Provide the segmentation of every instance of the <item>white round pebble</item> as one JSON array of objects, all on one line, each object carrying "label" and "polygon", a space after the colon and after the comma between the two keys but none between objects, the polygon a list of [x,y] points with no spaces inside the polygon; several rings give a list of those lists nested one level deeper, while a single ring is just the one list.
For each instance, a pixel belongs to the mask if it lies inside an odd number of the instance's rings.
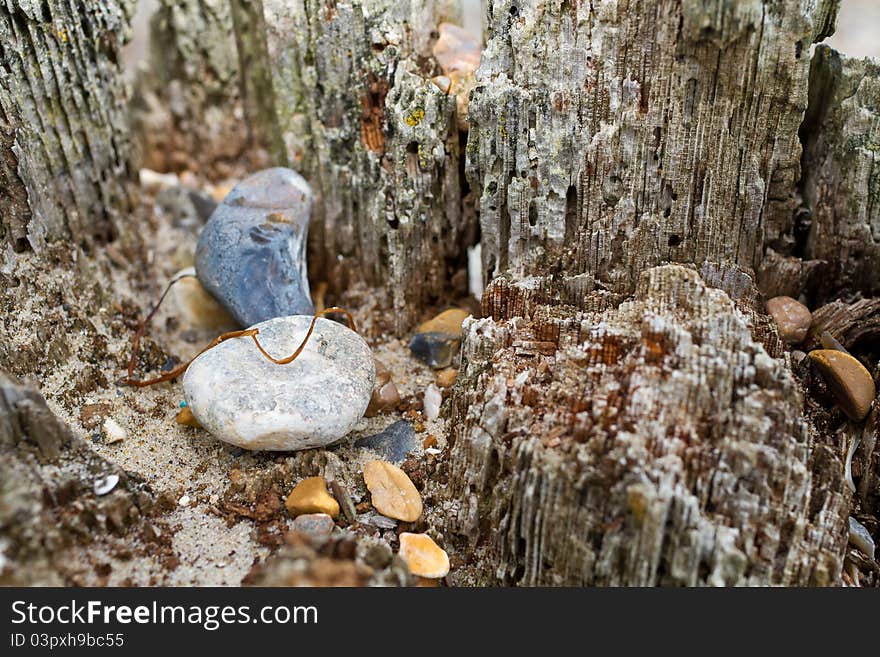
[{"label": "white round pebble", "polygon": [[[374,360],[370,348],[358,334],[338,323],[320,317],[305,348],[296,360],[286,365],[274,364],[261,354],[250,337],[230,339],[200,355],[188,368],[183,380],[184,393],[190,410],[202,426],[218,439],[250,450],[300,450],[328,445],[346,436],[363,415],[369,403],[375,380]],[[256,325],[260,344],[276,359],[286,358],[300,345],[312,320],[311,316],[296,315],[267,320]]]},{"label": "white round pebble", "polygon": [[184,507],[185,507],[189,506],[191,502],[191,498],[188,495],[184,494],[178,501],[179,506]]}]

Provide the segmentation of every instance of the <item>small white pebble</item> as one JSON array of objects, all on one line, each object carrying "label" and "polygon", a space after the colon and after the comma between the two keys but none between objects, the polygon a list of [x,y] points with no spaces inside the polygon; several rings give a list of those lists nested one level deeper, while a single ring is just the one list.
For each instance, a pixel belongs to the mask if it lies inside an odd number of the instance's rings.
[{"label": "small white pebble", "polygon": [[441,450],[436,448],[427,448],[424,452],[430,455],[437,455],[441,453]]},{"label": "small white pebble", "polygon": [[123,441],[127,438],[127,432],[120,424],[113,419],[108,417],[104,422],[103,425],[104,432],[106,436],[106,444],[112,444]]},{"label": "small white pebble", "polygon": [[219,501],[219,495],[215,494],[212,494],[209,498],[209,502],[212,504],[216,505]]},{"label": "small white pebble", "polygon": [[469,292],[478,300],[482,299],[483,292],[481,244],[479,242],[476,246],[468,248],[468,278]]},{"label": "small white pebble", "polygon": [[139,169],[139,180],[141,187],[148,191],[155,193],[169,188],[178,186],[180,182],[179,177],[173,173],[166,174],[145,168]]},{"label": "small white pebble", "polygon": [[439,416],[441,403],[442,403],[442,394],[437,386],[432,383],[427,388],[424,395],[423,409],[426,419],[430,421],[436,420]]},{"label": "small white pebble", "polygon": [[188,495],[184,494],[178,501],[179,506],[183,507],[187,507],[191,503],[191,499]]},{"label": "small white pebble", "polygon": [[119,475],[111,474],[104,477],[97,479],[93,482],[93,489],[95,494],[99,496],[105,495],[112,491],[119,482]]}]

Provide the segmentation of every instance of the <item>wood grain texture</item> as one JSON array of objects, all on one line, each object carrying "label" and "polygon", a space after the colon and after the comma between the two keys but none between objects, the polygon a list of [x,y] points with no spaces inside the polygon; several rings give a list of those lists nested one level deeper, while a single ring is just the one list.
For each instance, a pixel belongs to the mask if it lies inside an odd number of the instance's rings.
[{"label": "wood grain texture", "polygon": [[[843,482],[842,453],[824,445],[816,451],[816,432],[804,416],[802,390],[785,361],[768,356],[749,317],[747,297],[735,302],[725,291],[708,286],[695,270],[670,264],[643,272],[633,298],[622,299],[606,291],[579,290],[570,283],[531,279],[516,283],[496,280],[484,294],[484,319],[465,322],[462,365],[453,400],[454,439],[445,485],[447,541],[453,540],[467,566],[458,572],[459,582],[532,585],[699,585],[832,584],[838,582],[846,543],[845,523],[851,497]],[[534,290],[558,290],[556,300]]]},{"label": "wood grain texture", "polygon": [[813,277],[809,293],[818,300],[825,301],[839,294],[861,293],[869,295],[880,293],[880,173],[876,164],[880,156],[880,61],[849,58],[825,46],[819,46],[813,55],[810,76],[810,105],[803,126],[804,144],[802,191],[804,201],[802,250],[803,258],[822,262],[821,275]]},{"label": "wood grain texture", "polygon": [[[153,497],[148,487],[96,454],[50,411],[40,393],[32,387],[23,384],[0,369],[0,519],[0,585],[29,586],[64,585],[79,566],[65,558],[65,547],[98,539],[106,533],[122,534],[139,525],[144,515],[152,509]],[[107,495],[99,497],[92,491],[92,481],[110,474],[119,476],[119,485]]]},{"label": "wood grain texture", "polygon": [[439,71],[429,52],[436,24],[449,17],[447,3],[424,0],[408,4],[383,1],[329,2],[263,0],[278,122],[291,164],[306,176],[317,194],[310,232],[310,273],[315,281],[329,281],[331,293],[343,292],[355,280],[382,287],[394,312],[396,327],[402,331],[418,318],[419,310],[448,292],[452,275],[464,264],[465,246],[475,241],[476,218],[465,211],[461,176],[460,143],[455,100],[429,81]]},{"label": "wood grain texture", "polygon": [[500,274],[589,273],[615,291],[632,292],[642,270],[664,261],[688,262],[729,261],[750,269],[760,265],[765,248],[788,240],[800,164],[799,127],[806,107],[810,44],[831,30],[835,4],[809,0],[726,2],[685,2],[661,0],[581,3],[499,0],[487,3],[489,37],[472,97],[467,163],[468,179],[479,194],[484,277],[487,281]]},{"label": "wood grain texture", "polygon": [[40,250],[49,242],[67,241],[87,250],[120,236],[126,212],[132,208],[132,172],[124,92],[118,56],[132,7],[128,0],[110,0],[106,2],[67,1],[5,0],[0,5],[0,184],[4,190],[0,220],[0,238],[15,251]]},{"label": "wood grain texture", "polygon": [[159,171],[195,170],[210,178],[222,178],[229,173],[229,166],[242,156],[250,143],[247,123],[241,95],[239,58],[233,31],[232,3],[228,0],[163,0],[150,21],[150,58],[139,66],[132,107],[133,123],[142,166]]}]

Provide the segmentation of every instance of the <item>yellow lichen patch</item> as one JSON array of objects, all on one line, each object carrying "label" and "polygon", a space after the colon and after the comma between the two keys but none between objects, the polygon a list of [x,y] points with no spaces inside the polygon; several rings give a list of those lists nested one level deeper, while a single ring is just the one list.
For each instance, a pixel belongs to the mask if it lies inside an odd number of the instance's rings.
[{"label": "yellow lichen patch", "polygon": [[328,492],[326,482],[323,477],[310,477],[304,479],[297,484],[286,499],[285,505],[290,514],[295,517],[304,514],[324,513],[333,518],[338,517],[340,510],[338,502]]},{"label": "yellow lichen patch", "polygon": [[425,116],[425,111],[421,108],[416,108],[403,119],[408,126],[413,127],[419,125]]}]

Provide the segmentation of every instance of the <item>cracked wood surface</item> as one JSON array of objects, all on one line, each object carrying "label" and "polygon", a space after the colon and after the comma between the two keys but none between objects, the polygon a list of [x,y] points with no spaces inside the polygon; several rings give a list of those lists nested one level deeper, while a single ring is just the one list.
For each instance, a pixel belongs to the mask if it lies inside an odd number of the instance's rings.
[{"label": "cracked wood surface", "polygon": [[489,37],[472,99],[467,171],[479,198],[484,279],[508,272],[520,275],[561,271],[570,274],[588,272],[616,291],[631,292],[642,270],[664,261],[695,262],[727,260],[752,269],[762,261],[764,246],[787,240],[799,174],[800,146],[797,133],[806,107],[810,44],[832,31],[836,3],[811,0],[682,2],[667,0],[574,3],[564,2],[530,3],[500,0],[487,3]]},{"label": "cracked wood surface", "polygon": [[462,367],[453,400],[454,441],[446,475],[447,535],[467,564],[457,575],[461,583],[540,585],[827,585],[840,581],[850,495],[844,484],[842,453],[821,443],[804,415],[802,391],[785,358],[771,358],[761,343],[762,326],[754,323],[747,302],[733,301],[726,291],[708,286],[695,270],[669,264],[643,272],[633,298],[622,299],[613,293],[580,289],[575,282],[531,278],[516,284],[498,278],[484,294],[484,318],[465,323]]},{"label": "cracked wood surface", "polygon": [[449,293],[453,276],[464,267],[464,246],[475,241],[476,220],[463,195],[460,154],[462,137],[457,129],[455,96],[445,94],[429,79],[440,72],[430,50],[437,24],[451,17],[450,3],[425,0],[409,3],[368,0],[361,2],[330,2],[264,0],[265,24],[277,118],[290,162],[306,176],[317,193],[310,230],[310,270],[330,283],[331,294],[343,291],[354,281],[363,281],[386,290],[398,331],[406,330],[419,316],[420,309]]},{"label": "cracked wood surface", "polygon": [[126,213],[132,209],[132,163],[119,54],[132,7],[128,0],[109,0],[105,2],[5,0],[0,4],[0,186],[10,192],[0,195],[0,239],[17,252],[32,249],[40,252],[46,243],[66,241],[87,249],[122,236]]},{"label": "cracked wood surface", "polygon": [[825,46],[819,46],[814,53],[810,76],[810,107],[804,122],[805,145],[802,187],[806,214],[805,221],[804,258],[822,262],[821,275],[811,278],[810,293],[819,300],[826,300],[840,294],[862,293],[868,295],[880,293],[880,172],[876,163],[880,157],[880,61],[849,58]]}]

